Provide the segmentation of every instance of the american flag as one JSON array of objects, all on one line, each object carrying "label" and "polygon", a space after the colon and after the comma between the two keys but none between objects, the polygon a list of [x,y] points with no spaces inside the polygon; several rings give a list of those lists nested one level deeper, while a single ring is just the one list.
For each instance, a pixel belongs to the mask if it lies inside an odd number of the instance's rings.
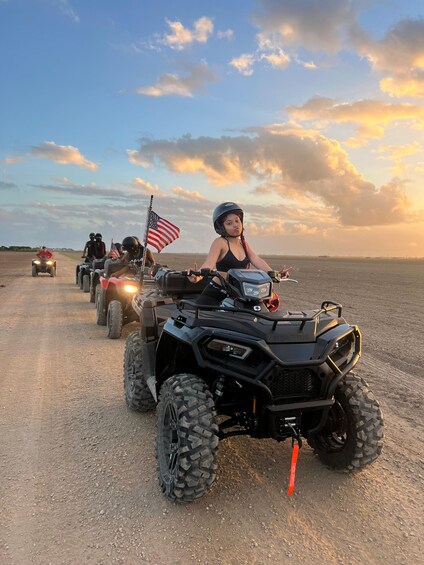
[{"label": "american flag", "polygon": [[113,259],[119,258],[120,256],[120,254],[117,248],[112,239],[111,242],[109,256]]},{"label": "american flag", "polygon": [[163,218],[162,218],[152,210],[150,214],[148,230],[147,243],[155,247],[159,253],[163,248],[171,243],[180,236],[180,229],[175,225]]}]

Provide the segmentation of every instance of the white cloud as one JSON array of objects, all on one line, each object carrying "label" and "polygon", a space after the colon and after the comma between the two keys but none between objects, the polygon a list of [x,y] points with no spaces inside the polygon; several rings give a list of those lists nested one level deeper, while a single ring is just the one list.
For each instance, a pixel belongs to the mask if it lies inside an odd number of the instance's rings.
[{"label": "white cloud", "polygon": [[217,38],[220,39],[225,39],[229,40],[233,38],[234,37],[234,33],[232,29],[228,29],[224,31],[218,31],[217,34]]},{"label": "white cloud", "polygon": [[239,72],[245,76],[249,76],[253,74],[253,69],[252,67],[255,61],[255,55],[246,53],[234,58],[230,61],[230,65],[237,69]]},{"label": "white cloud", "polygon": [[78,15],[68,2],[68,0],[54,0],[54,1],[64,15],[72,20],[76,23],[79,23],[80,19]]}]

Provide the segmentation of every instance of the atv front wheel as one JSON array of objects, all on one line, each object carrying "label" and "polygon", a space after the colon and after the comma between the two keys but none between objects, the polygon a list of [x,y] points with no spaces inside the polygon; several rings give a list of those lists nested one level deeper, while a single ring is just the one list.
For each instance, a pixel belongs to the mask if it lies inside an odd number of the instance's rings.
[{"label": "atv front wheel", "polygon": [[38,274],[37,268],[34,264],[34,266],[32,266],[32,277],[36,277]]},{"label": "atv front wheel", "polygon": [[308,442],[323,463],[336,470],[358,471],[375,461],[381,453],[383,445],[383,419],[379,404],[363,379],[353,374],[348,374],[343,381],[338,384],[335,394],[335,402],[330,411],[324,428],[317,433],[309,436]]},{"label": "atv front wheel", "polygon": [[139,331],[135,331],[130,334],[126,340],[124,356],[124,387],[126,404],[130,409],[135,411],[146,412],[155,408],[156,403],[147,384],[143,369],[142,350],[141,337]]},{"label": "atv front wheel", "polygon": [[107,322],[107,319],[105,311],[105,294],[102,288],[99,284],[96,289],[96,321],[97,325],[106,326]]},{"label": "atv front wheel", "polygon": [[91,303],[95,303],[95,296],[96,290],[98,283],[94,283],[94,281],[92,281],[92,283],[90,285],[90,301]]},{"label": "atv front wheel", "polygon": [[123,311],[121,302],[118,300],[112,300],[109,304],[107,311],[107,326],[108,330],[107,337],[111,339],[116,339],[120,338],[122,332],[123,316]]},{"label": "atv front wheel", "polygon": [[56,271],[55,267],[52,267],[50,270],[50,275],[51,277],[55,277],[56,275]]},{"label": "atv front wheel", "polygon": [[82,281],[82,289],[84,293],[88,293],[90,290],[90,275],[88,274],[84,274]]},{"label": "atv front wheel", "polygon": [[77,279],[77,283],[80,289],[82,290],[83,288],[83,274],[81,270],[78,272]]},{"label": "atv front wheel", "polygon": [[156,452],[159,481],[163,494],[172,500],[183,503],[190,502],[202,496],[215,480],[217,465],[216,461],[218,442],[218,427],[216,421],[216,411],[212,395],[204,380],[192,374],[177,374],[165,381],[161,388],[157,411],[157,429]]}]

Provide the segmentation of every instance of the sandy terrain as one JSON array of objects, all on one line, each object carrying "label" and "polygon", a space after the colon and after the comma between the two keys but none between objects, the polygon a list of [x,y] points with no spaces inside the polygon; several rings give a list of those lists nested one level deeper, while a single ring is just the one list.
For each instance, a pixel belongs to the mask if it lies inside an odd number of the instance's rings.
[{"label": "sandy terrain", "polygon": [[[342,302],[346,319],[361,326],[365,351],[356,371],[368,381],[384,411],[386,440],[383,454],[375,464],[358,475],[339,474],[325,468],[306,445],[300,452],[295,495],[285,496],[290,459],[290,444],[234,437],[219,444],[219,475],[211,491],[200,500],[187,506],[175,505],[161,495],[156,477],[154,450],[155,416],[129,413],[123,400],[122,363],[125,336],[136,327],[128,325],[121,340],[107,340],[104,327],[96,326],[94,307],[75,284],[75,261],[57,253],[57,277],[31,277],[31,254],[2,252],[0,256],[0,559],[2,565],[108,563],[200,564],[397,564],[414,565],[422,562],[424,464],[423,459],[424,337],[424,261],[301,259],[270,258],[272,265],[293,264],[298,285],[286,283],[280,290],[288,309],[314,308],[327,299]],[[163,254],[162,261],[172,267],[186,267],[202,257]]]}]

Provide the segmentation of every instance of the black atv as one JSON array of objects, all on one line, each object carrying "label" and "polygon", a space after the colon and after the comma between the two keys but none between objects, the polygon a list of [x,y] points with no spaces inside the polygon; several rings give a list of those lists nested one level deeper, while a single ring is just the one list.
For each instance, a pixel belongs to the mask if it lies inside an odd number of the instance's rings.
[{"label": "black atv", "polygon": [[[301,447],[301,437],[305,438],[322,462],[331,468],[346,471],[359,471],[376,460],[383,447],[383,421],[379,405],[365,381],[351,372],[361,356],[361,333],[357,326],[348,324],[342,316],[342,305],[328,301],[323,302],[319,309],[299,312],[283,311],[269,312],[265,305],[272,293],[273,283],[278,281],[278,274],[255,270],[230,270],[225,281],[217,271],[202,270],[196,273],[207,278],[218,277],[229,296],[218,306],[198,307],[196,303],[185,298],[177,304],[166,294],[172,294],[172,288],[141,294],[133,302],[140,315],[140,330],[127,336],[124,358],[124,384],[126,403],[129,408],[143,412],[157,407],[157,434],[156,447],[159,483],[164,494],[177,502],[189,502],[203,495],[215,480],[218,440],[235,435],[249,435],[256,438],[273,438],[278,441],[291,440],[294,448]],[[174,290],[183,286],[188,272],[174,273]]]},{"label": "black atv", "polygon": [[90,290],[90,274],[93,268],[93,262],[95,258],[91,257],[82,257],[85,258],[85,262],[77,265],[76,268],[76,283],[83,292],[88,293]]},{"label": "black atv", "polygon": [[48,274],[52,277],[56,277],[56,261],[52,258],[48,259],[43,256],[32,260],[32,277],[36,277],[39,273],[43,273]]}]

